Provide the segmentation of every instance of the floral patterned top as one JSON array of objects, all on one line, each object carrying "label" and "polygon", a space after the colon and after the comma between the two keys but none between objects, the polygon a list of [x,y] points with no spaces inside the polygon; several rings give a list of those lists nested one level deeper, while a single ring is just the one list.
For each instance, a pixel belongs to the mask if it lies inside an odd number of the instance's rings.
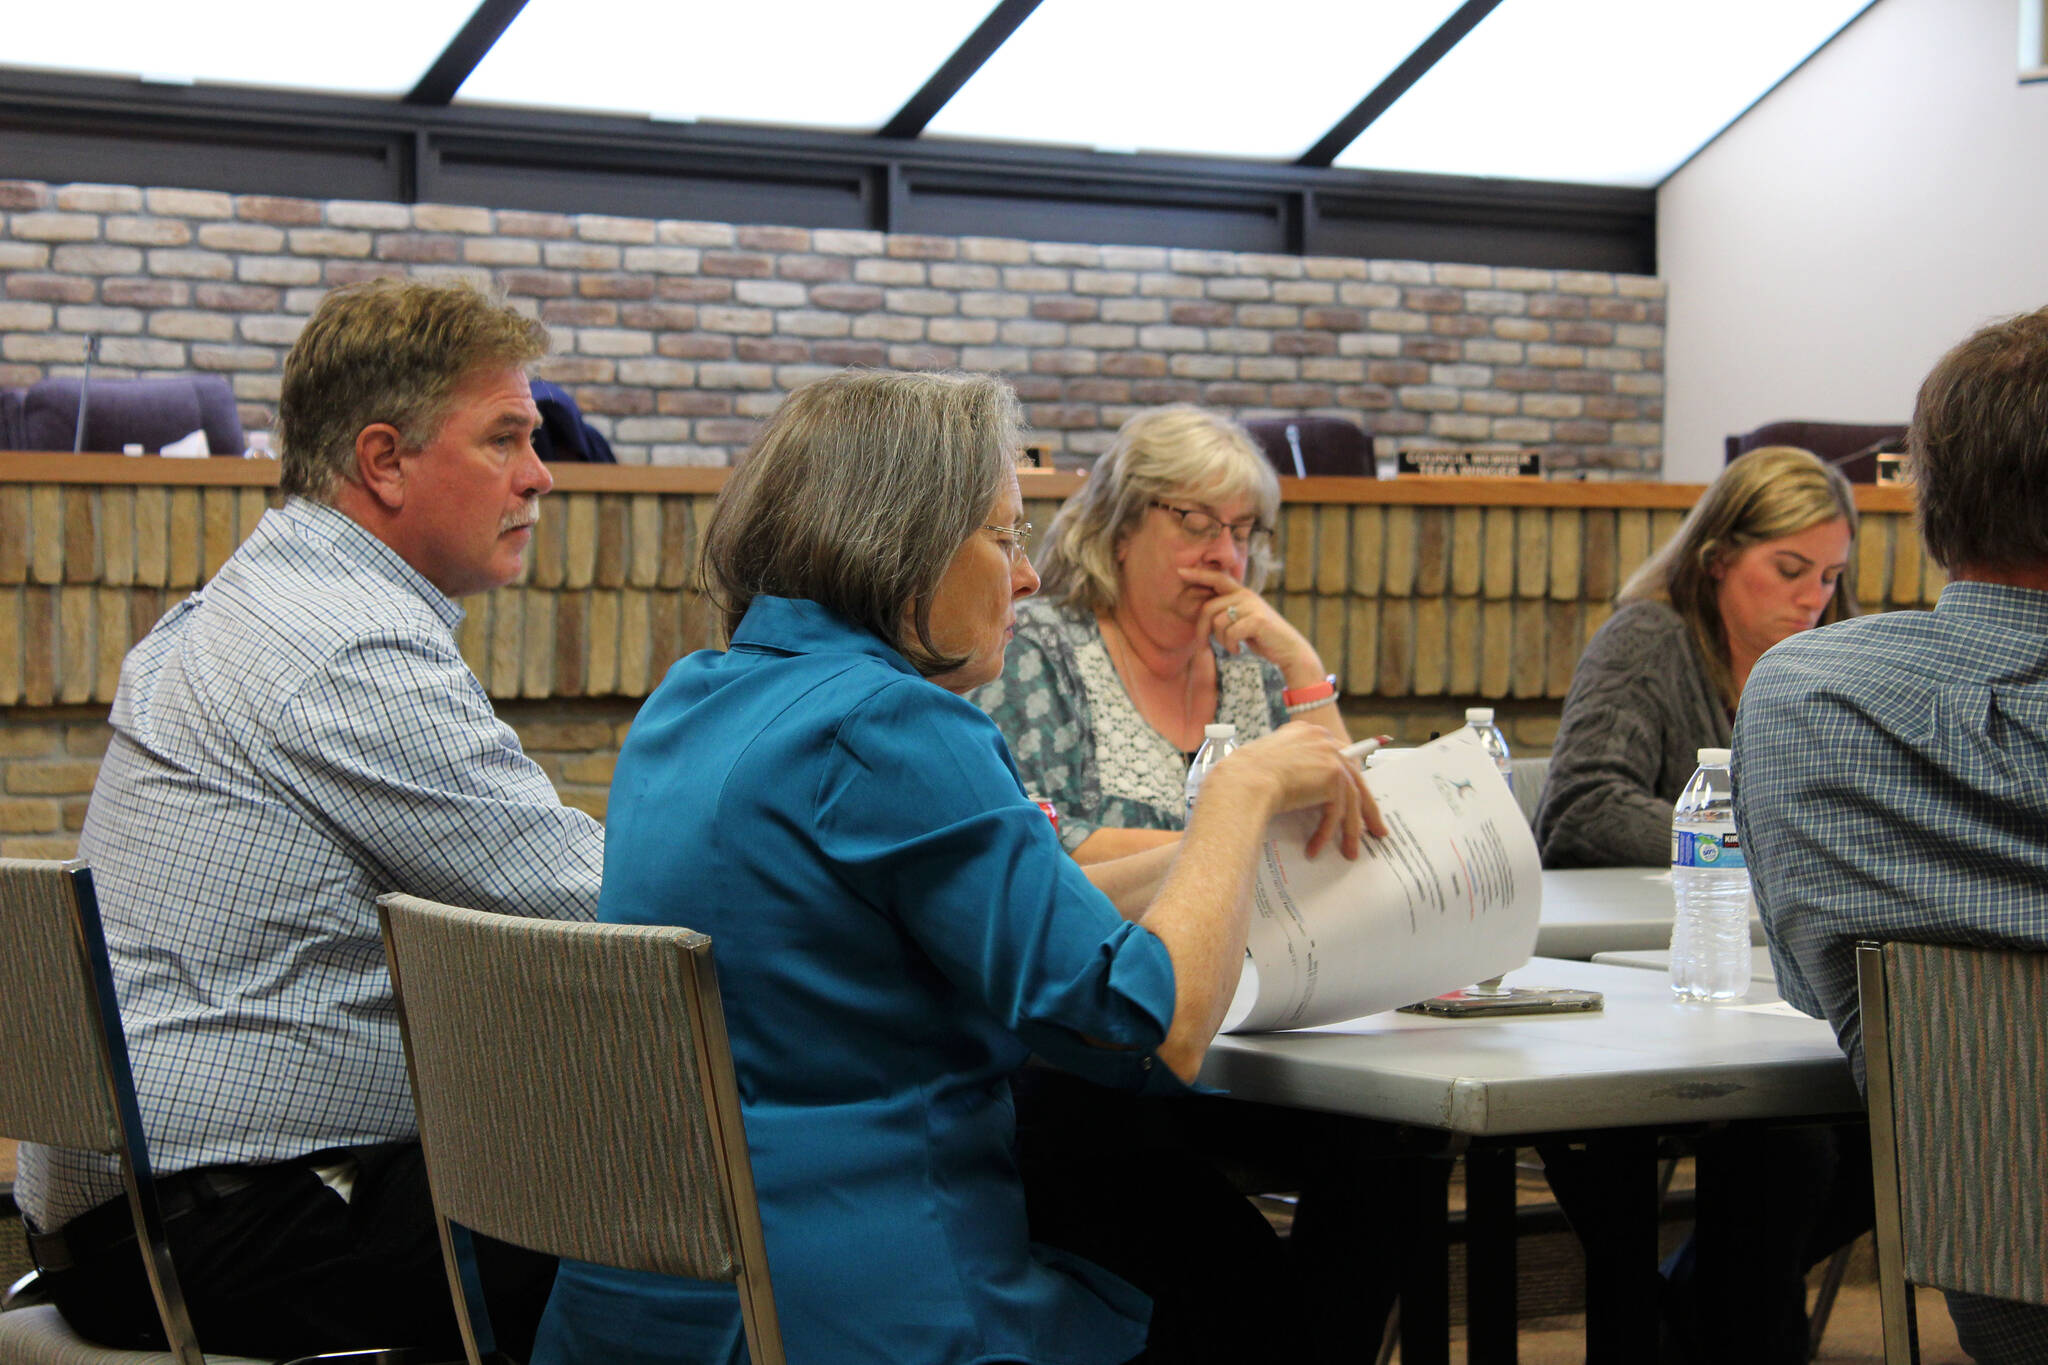
[{"label": "floral patterned top", "polygon": [[[1016,635],[1007,650],[1003,675],[971,695],[1001,729],[1029,793],[1054,803],[1059,815],[1061,841],[1070,852],[1100,827],[1180,830],[1185,824],[1185,782],[1189,758],[1142,718],[1115,671],[1093,613],[1030,600],[1018,607]],[[1217,721],[1235,724],[1241,741],[1262,737],[1287,721],[1279,669],[1253,654],[1227,655],[1214,645],[1218,670]]]}]

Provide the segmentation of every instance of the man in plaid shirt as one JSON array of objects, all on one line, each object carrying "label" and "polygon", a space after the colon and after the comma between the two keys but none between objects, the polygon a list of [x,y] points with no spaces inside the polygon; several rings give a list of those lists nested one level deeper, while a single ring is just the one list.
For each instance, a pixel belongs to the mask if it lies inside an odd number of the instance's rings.
[{"label": "man in plaid shirt", "polygon": [[[1793,1005],[1831,1021],[1861,1083],[1864,1065],[1853,950],[1857,940],[1894,938],[2048,950],[2048,533],[2048,308],[1985,327],[1939,362],[1920,390],[1909,438],[1923,540],[1950,577],[1934,611],[1868,615],[1795,636],[1766,653],[1745,688],[1734,734],[1737,815],[1781,993]],[[1947,1297],[1960,1341],[1978,1362],[2048,1361],[2048,1308],[1951,1292]]]},{"label": "man in plaid shirt", "polygon": [[[550,476],[531,446],[539,420],[523,367],[546,351],[545,329],[472,289],[386,280],[329,294],[286,360],[282,397],[284,506],[271,512],[205,587],[171,610],[126,659],[110,719],[114,731],[80,839],[95,880],[170,1243],[205,1350],[277,1357],[383,1345],[460,1349],[439,1256],[374,900],[389,889],[506,913],[589,919],[597,901],[604,836],[594,819],[562,805],[546,776],[523,752],[456,648],[457,598],[515,580]],[[110,1164],[82,1153],[24,1147],[16,1191],[55,1302],[78,1331],[112,1346],[164,1348],[118,1179]],[[521,1355],[545,1299],[553,1262],[495,1243],[478,1253],[503,1346]]]}]

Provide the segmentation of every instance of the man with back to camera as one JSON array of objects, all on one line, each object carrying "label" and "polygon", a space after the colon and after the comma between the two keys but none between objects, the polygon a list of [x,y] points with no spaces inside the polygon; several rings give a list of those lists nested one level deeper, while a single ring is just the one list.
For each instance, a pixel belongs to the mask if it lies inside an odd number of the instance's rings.
[{"label": "man with back to camera", "polygon": [[[1865,1073],[1853,951],[1858,940],[1898,938],[2048,950],[2048,678],[2048,308],[1987,326],[1947,353],[1921,386],[1908,439],[1923,541],[1950,578],[1933,612],[1899,611],[1846,621],[1786,640],[1763,657],[1745,689],[1734,733],[1738,818],[1780,989],[1788,1001],[1831,1022],[1861,1084]],[[2048,1308],[1952,1292],[1947,1298],[1962,1346],[1985,1365],[2048,1359]]]},{"label": "man with back to camera", "polygon": [[[471,288],[385,280],[328,294],[286,359],[281,402],[283,508],[271,511],[208,584],[169,612],[126,659],[110,719],[113,731],[79,843],[91,863],[171,1249],[205,1350],[275,1357],[380,1345],[460,1348],[434,1228],[374,899],[390,889],[500,912],[586,920],[594,913],[602,863],[602,827],[558,799],[457,651],[458,598],[515,580],[550,476],[531,446],[539,418],[522,368],[546,352],[546,329]],[[115,1168],[90,1154],[24,1146],[16,1190],[56,1304],[79,1332],[111,1345],[164,1347]],[[553,1273],[553,1261],[479,1238],[479,1261],[502,1346],[523,1358]]]}]

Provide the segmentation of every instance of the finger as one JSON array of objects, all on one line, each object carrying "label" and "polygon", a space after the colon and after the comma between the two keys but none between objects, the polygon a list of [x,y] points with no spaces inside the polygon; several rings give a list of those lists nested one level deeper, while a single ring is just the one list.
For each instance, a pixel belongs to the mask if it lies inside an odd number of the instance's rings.
[{"label": "finger", "polygon": [[1177,569],[1184,581],[1214,588],[1222,591],[1242,586],[1239,580],[1224,572],[1200,566],[1182,566]]},{"label": "finger", "polygon": [[1348,859],[1356,860],[1362,849],[1365,793],[1354,787],[1347,795],[1345,818],[1342,840],[1342,853]]},{"label": "finger", "polygon": [[1310,860],[1326,845],[1333,834],[1340,833],[1342,828],[1341,801],[1333,800],[1324,803],[1320,809],[1320,817],[1317,827],[1308,840],[1305,851]]},{"label": "finger", "polygon": [[1364,829],[1375,837],[1383,839],[1389,836],[1390,830],[1369,788],[1363,781],[1363,776],[1360,772],[1357,777],[1361,803],[1361,816]]}]

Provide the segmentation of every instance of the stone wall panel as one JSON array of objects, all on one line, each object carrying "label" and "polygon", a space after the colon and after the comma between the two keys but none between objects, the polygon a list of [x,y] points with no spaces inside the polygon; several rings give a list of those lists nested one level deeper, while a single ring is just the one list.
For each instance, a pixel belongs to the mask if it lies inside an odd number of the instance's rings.
[{"label": "stone wall panel", "polygon": [[[438,205],[332,201],[152,188],[1,181],[8,195],[39,206],[0,218],[0,360],[9,384],[76,369],[89,335],[102,336],[101,374],[187,369],[231,374],[252,429],[274,419],[276,370],[325,287],[394,274],[489,283],[555,328],[557,355],[544,369],[570,389],[625,462],[730,463],[753,430],[722,419],[736,409],[757,416],[819,367],[882,362],[913,367],[989,364],[1034,389],[1061,457],[1077,465],[1099,452],[1132,403],[1163,401],[1161,395],[1105,395],[1093,375],[1207,381],[1187,396],[1242,413],[1314,409],[1358,421],[1390,453],[1404,445],[1478,444],[1539,449],[1554,467],[1653,471],[1661,464],[1661,423],[1650,408],[1621,404],[1599,419],[1525,405],[1518,395],[1592,375],[1596,394],[1643,379],[1625,392],[1661,395],[1663,282],[1651,278],[1472,266],[804,229]],[[731,358],[735,342],[782,341],[753,359],[784,367],[773,374],[614,373],[615,361]],[[1356,357],[1414,357],[1417,378],[1361,385]],[[847,336],[894,347],[856,356],[823,344]],[[1351,366],[1311,370],[1301,362],[1341,358]]]}]

